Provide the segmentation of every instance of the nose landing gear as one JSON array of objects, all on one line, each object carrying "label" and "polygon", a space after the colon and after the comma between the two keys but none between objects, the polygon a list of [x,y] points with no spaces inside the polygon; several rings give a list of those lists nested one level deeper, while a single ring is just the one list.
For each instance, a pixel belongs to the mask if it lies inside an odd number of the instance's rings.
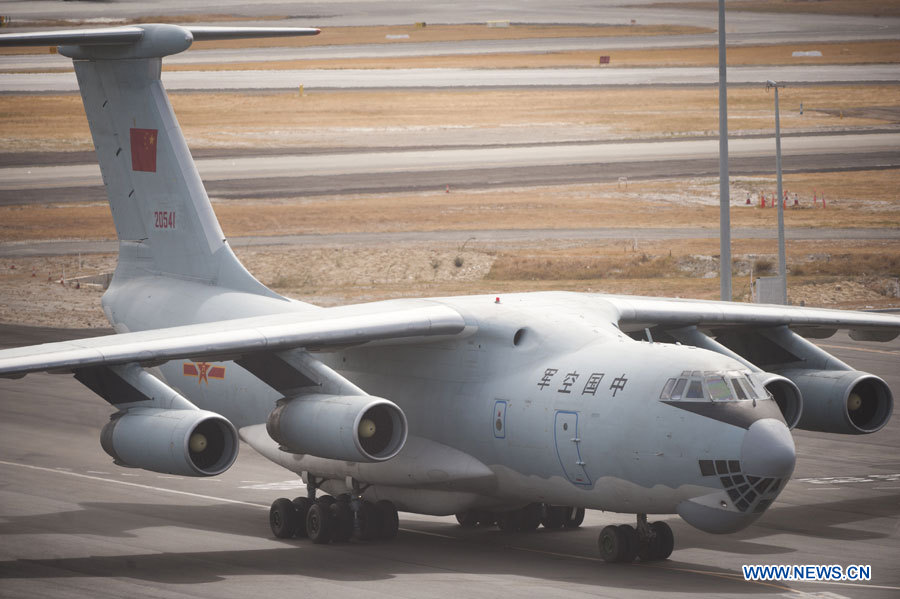
[{"label": "nose landing gear", "polygon": [[674,536],[670,527],[664,522],[655,522],[648,524],[646,514],[638,514],[636,528],[629,525],[607,526],[601,531],[598,541],[599,550],[603,559],[608,562],[631,562],[637,557],[644,561],[652,561],[668,559],[674,547]]}]

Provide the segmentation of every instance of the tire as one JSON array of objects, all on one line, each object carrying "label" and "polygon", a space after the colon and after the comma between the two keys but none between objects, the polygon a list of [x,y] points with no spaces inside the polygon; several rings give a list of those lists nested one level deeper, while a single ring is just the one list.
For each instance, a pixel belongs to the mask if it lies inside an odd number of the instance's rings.
[{"label": "tire", "polygon": [[312,502],[306,497],[298,497],[292,500],[297,516],[297,525],[295,531],[295,536],[298,538],[307,538],[306,523],[306,517]]},{"label": "tire", "polygon": [[353,534],[353,513],[348,502],[337,501],[329,507],[332,520],[334,524],[332,538],[332,542],[344,543],[349,541]]},{"label": "tire", "polygon": [[567,510],[567,517],[565,523],[565,528],[576,528],[580,527],[584,520],[585,514],[585,508],[579,508],[569,507]]},{"label": "tire", "polygon": [[457,521],[462,528],[473,528],[478,525],[479,522],[477,512],[470,510],[463,512],[457,513],[455,516]]},{"label": "tire", "polygon": [[568,510],[570,509],[563,506],[555,506],[547,505],[545,516],[542,520],[542,523],[545,528],[553,530],[557,530],[564,527],[568,518]]},{"label": "tire", "polygon": [[660,552],[659,542],[659,538],[655,535],[649,538],[644,538],[639,540],[638,553],[638,558],[643,562],[655,561]]},{"label": "tire", "polygon": [[326,544],[331,541],[333,533],[334,525],[329,508],[324,506],[321,503],[317,502],[310,507],[307,514],[306,525],[307,533],[310,540],[315,544]]},{"label": "tire", "polygon": [[656,559],[663,560],[668,559],[674,548],[674,535],[668,524],[661,521],[650,523],[650,527],[656,535],[659,544]]},{"label": "tire", "polygon": [[329,507],[337,501],[333,496],[329,495],[324,495],[316,499],[316,503],[320,503],[325,507]]},{"label": "tire", "polygon": [[272,503],[269,514],[270,527],[275,537],[284,539],[294,537],[297,527],[297,514],[294,505],[289,499],[283,498],[279,498]]},{"label": "tire", "polygon": [[535,530],[541,525],[542,513],[542,506],[538,503],[533,503],[521,509],[521,519],[520,530],[524,532],[531,532]]},{"label": "tire", "polygon": [[398,512],[394,504],[389,501],[383,500],[377,502],[375,506],[380,515],[381,529],[379,535],[380,539],[388,540],[396,537],[399,529],[399,519]]},{"label": "tire", "polygon": [[624,524],[617,527],[622,543],[618,561],[625,563],[629,563],[634,561],[638,554],[639,548],[639,539],[636,529],[629,525]]},{"label": "tire", "polygon": [[619,532],[617,526],[610,525],[603,528],[600,533],[598,540],[598,545],[600,552],[601,558],[608,563],[613,563],[618,562],[621,551],[622,540]]},{"label": "tire", "polygon": [[360,506],[359,515],[359,539],[365,541],[371,541],[377,539],[380,535],[382,527],[380,513],[373,503],[364,500]]}]

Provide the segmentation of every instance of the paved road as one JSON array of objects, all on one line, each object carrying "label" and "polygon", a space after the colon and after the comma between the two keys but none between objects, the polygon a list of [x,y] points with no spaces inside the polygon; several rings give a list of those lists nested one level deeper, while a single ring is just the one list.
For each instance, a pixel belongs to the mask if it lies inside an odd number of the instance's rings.
[{"label": "paved road", "polygon": [[[590,511],[582,530],[507,535],[495,530],[460,530],[453,519],[401,514],[401,535],[391,543],[314,546],[308,542],[274,540],[268,530],[266,509],[274,497],[299,495],[305,491],[295,476],[269,464],[245,446],[234,468],[214,479],[186,479],[115,467],[99,447],[98,435],[112,410],[69,376],[32,375],[20,381],[0,380],[0,592],[3,597],[196,597],[220,599],[255,597],[417,597],[454,598],[617,596],[630,598],[666,596],[868,598],[896,596],[900,589],[900,430],[900,418],[876,435],[853,437],[794,432],[799,459],[793,479],[771,509],[754,525],[735,535],[709,535],[693,529],[676,517],[665,517],[676,533],[676,552],[665,564],[610,565],[597,560],[596,537],[603,525],[631,521],[628,516]],[[740,565],[768,563],[805,564],[871,564],[874,580],[862,584],[752,583],[741,580]],[[843,336],[819,342],[837,357],[882,376],[897,390],[900,386],[896,365],[900,356],[900,341],[887,344],[856,343]],[[3,327],[0,336],[17,344],[50,340],[60,334]]]},{"label": "paved road", "polygon": [[[632,240],[719,239],[719,228],[678,228],[672,227],[650,228],[598,228],[576,229],[516,229],[379,232],[231,237],[227,240],[234,247],[273,246],[284,245],[298,248],[332,246],[340,247],[361,246],[369,247],[389,245],[451,244],[457,246],[462,243],[490,248],[500,245],[508,249],[510,245],[524,245],[541,244],[548,241],[569,241],[584,242],[615,239]],[[0,258],[34,257],[85,254],[111,254],[118,251],[118,242],[110,240],[83,240],[69,241],[0,242]],[[785,232],[788,241],[807,240],[900,240],[900,231],[888,228],[874,229],[815,228],[789,229]],[[732,228],[732,239],[776,239],[776,229],[772,228]]]},{"label": "paved road", "polygon": [[[646,86],[653,85],[715,85],[719,81],[716,67],[619,68],[590,68],[520,69],[339,69],[228,71],[165,71],[161,76],[167,90],[295,90],[301,84],[307,89],[485,88]],[[813,83],[894,83],[900,80],[900,65],[833,65],[811,66],[728,67],[728,85],[752,84],[759,85],[770,79],[796,84]],[[54,72],[50,73],[4,73],[0,79],[0,92],[28,93],[45,92],[73,92],[78,90],[74,72]]]},{"label": "paved road", "polygon": [[[457,0],[453,2],[423,2],[416,0],[333,0],[303,3],[300,10],[295,0],[199,0],[188,3],[178,0],[158,0],[149,6],[144,2],[129,1],[111,2],[73,2],[62,6],[55,0],[32,0],[27,3],[6,0],[0,3],[0,14],[13,15],[15,19],[48,18],[104,19],[155,15],[241,15],[252,17],[287,16],[282,20],[248,21],[259,25],[342,26],[411,24],[415,22],[440,23],[483,23],[490,20],[508,20],[514,23],[564,23],[629,25],[633,20],[639,24],[671,24],[717,28],[716,10],[686,10],[677,8],[650,6],[658,0],[556,0],[552,2],[523,2],[516,0]],[[796,41],[801,34],[818,32],[818,40],[837,39],[856,32],[872,37],[898,31],[900,19],[865,16],[792,15],[729,11],[726,23],[728,36],[780,34],[779,41]]]},{"label": "paved road", "polygon": [[[444,149],[253,156],[199,159],[195,163],[211,194],[218,197],[270,197],[288,195],[386,190],[380,181],[391,189],[423,189],[449,184],[471,187],[510,184],[577,182],[625,176],[635,172],[640,176],[694,176],[708,171],[718,156],[717,141],[710,138],[683,141],[616,143],[550,144]],[[900,132],[786,137],[781,141],[787,169],[870,168],[897,166],[900,161]],[[47,166],[23,166],[0,168],[0,204],[47,203],[104,199],[99,169],[95,163]],[[771,172],[774,140],[767,138],[737,138],[728,143],[734,174],[756,170]]]}]

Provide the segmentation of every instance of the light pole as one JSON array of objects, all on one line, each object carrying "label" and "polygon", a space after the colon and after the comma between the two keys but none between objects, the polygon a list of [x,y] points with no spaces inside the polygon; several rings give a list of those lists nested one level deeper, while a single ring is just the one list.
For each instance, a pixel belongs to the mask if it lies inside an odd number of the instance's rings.
[{"label": "light pole", "polygon": [[719,154],[720,204],[720,299],[724,301],[732,301],[731,245],[730,236],[730,205],[729,182],[728,148],[727,111],[726,52],[725,35],[725,15],[724,0],[718,0],[718,38],[719,96]]},{"label": "light pole", "polygon": [[778,83],[769,79],[766,83],[766,91],[774,87],[775,109],[775,126],[777,193],[778,244],[779,260],[778,264],[781,286],[782,304],[787,305],[786,258],[784,222],[784,204],[782,184],[781,148],[780,137],[779,96],[779,88],[784,87],[784,83]]}]

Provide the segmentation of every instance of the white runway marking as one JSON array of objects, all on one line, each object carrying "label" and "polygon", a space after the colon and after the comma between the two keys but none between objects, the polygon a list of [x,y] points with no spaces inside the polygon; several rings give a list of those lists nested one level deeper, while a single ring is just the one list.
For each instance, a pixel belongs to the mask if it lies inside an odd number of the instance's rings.
[{"label": "white runway marking", "polygon": [[40,471],[60,474],[121,485],[174,494],[191,497],[195,498],[249,506],[268,510],[270,506],[248,502],[182,491],[149,485],[111,479],[90,475],[78,473],[63,469],[42,467],[0,460],[0,465],[5,465]]}]

